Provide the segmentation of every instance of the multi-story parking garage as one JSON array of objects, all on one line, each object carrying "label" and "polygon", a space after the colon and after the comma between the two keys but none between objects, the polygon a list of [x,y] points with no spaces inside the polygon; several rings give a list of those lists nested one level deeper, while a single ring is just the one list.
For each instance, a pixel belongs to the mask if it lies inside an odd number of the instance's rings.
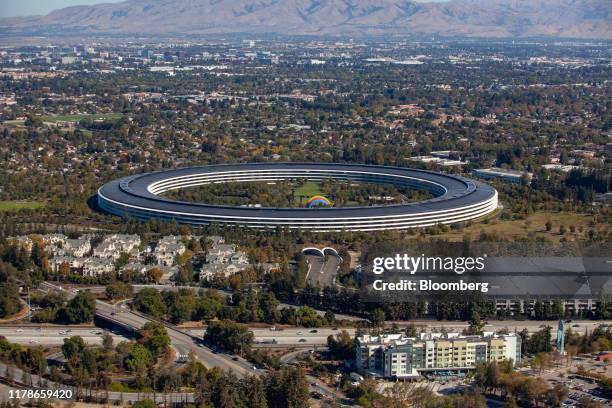
[{"label": "multi-story parking garage", "polygon": [[[487,215],[497,208],[498,195],[495,189],[483,183],[457,176],[429,171],[394,167],[347,164],[300,163],[250,163],[246,164],[216,165],[170,170],[133,176],[107,183],[98,190],[98,202],[101,208],[110,213],[124,217],[132,217],[142,220],[159,219],[194,225],[204,225],[215,223],[222,225],[237,225],[255,228],[274,228],[279,227],[317,231],[366,231],[417,228],[441,224],[450,224],[468,221]],[[176,189],[217,183],[274,181],[305,179],[312,181],[333,180],[355,183],[378,183],[429,191],[435,198],[412,203],[362,207],[300,208],[270,208],[240,207],[178,201],[160,197],[161,193]]]}]

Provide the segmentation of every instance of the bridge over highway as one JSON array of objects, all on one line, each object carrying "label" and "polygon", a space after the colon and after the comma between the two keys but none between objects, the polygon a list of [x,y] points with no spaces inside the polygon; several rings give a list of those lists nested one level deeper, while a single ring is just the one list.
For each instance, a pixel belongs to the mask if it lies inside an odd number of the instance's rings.
[{"label": "bridge over highway", "polygon": [[[258,374],[246,360],[228,355],[214,352],[203,344],[201,339],[178,328],[168,323],[155,320],[148,316],[121,308],[96,299],[96,316],[131,331],[138,331],[148,322],[155,321],[164,324],[173,346],[194,354],[197,359],[208,368],[216,367],[226,370],[230,370],[239,377],[243,377],[249,374]],[[79,290],[67,290],[58,285],[52,284],[48,282],[43,282],[41,286],[50,290],[54,290],[64,292],[70,298],[75,297]]]}]

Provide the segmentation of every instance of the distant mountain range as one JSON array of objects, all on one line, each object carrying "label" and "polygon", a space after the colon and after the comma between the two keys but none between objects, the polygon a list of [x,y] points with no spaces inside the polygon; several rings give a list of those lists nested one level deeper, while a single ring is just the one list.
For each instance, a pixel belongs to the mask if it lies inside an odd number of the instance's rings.
[{"label": "distant mountain range", "polygon": [[22,17],[0,19],[0,34],[25,35],[98,34],[182,34],[189,35],[241,33],[295,35],[383,35],[436,34],[444,36],[489,37],[531,37],[535,36],[612,39],[612,0],[454,0],[424,3],[407,0],[129,0],[118,3],[68,7],[43,16]]}]

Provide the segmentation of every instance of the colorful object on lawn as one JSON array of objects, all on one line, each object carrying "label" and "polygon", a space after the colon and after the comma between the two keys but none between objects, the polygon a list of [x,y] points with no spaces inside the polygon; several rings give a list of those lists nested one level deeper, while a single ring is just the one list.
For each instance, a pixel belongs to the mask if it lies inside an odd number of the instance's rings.
[{"label": "colorful object on lawn", "polygon": [[319,195],[315,195],[308,200],[306,204],[307,207],[310,208],[317,206],[332,206],[333,204],[329,199],[323,196]]}]

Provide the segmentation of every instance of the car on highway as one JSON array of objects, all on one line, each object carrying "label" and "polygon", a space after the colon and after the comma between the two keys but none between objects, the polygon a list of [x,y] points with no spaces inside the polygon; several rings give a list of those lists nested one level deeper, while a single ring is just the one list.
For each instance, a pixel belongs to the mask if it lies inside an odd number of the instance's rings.
[{"label": "car on highway", "polygon": [[311,333],[318,333],[318,330],[316,329],[314,329],[309,332]]},{"label": "car on highway", "polygon": [[23,329],[16,329],[16,332],[23,332]]},{"label": "car on highway", "polygon": [[306,342],[307,340],[303,338],[302,338],[297,341],[299,342]]}]

